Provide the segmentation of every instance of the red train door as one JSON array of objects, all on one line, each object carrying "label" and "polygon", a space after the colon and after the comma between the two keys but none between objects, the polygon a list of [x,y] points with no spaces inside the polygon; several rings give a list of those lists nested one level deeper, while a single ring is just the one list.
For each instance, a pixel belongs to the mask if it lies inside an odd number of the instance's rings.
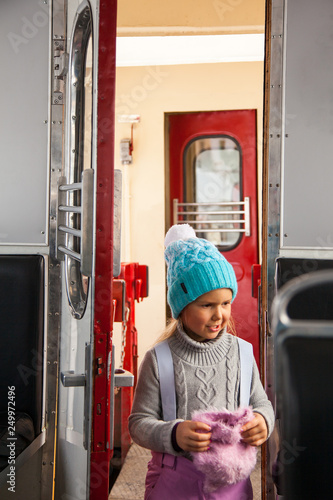
[{"label": "red train door", "polygon": [[259,345],[258,300],[252,296],[252,266],[258,263],[257,185],[256,122],[256,110],[238,110],[171,114],[167,115],[169,170],[167,177],[168,192],[168,225],[186,221],[194,228],[198,237],[206,238],[214,243],[234,267],[239,287],[238,295],[233,305],[232,312],[237,334],[253,344],[255,356],[259,367]]}]

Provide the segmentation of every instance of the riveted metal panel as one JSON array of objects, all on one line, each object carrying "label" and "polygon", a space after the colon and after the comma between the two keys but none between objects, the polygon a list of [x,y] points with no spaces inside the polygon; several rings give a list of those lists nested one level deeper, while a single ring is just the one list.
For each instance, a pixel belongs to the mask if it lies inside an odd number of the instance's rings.
[{"label": "riveted metal panel", "polygon": [[269,82],[270,102],[269,114],[268,153],[268,221],[266,239],[267,237],[267,256],[268,254],[267,267],[268,303],[270,304],[274,296],[274,284],[275,260],[279,253],[280,233],[280,210],[281,182],[281,140],[283,128],[283,122],[284,118],[282,106],[283,57],[283,43],[284,29],[283,22],[284,4],[283,0],[272,1],[271,13],[270,54],[270,61],[266,61],[269,65],[270,78]]},{"label": "riveted metal panel", "polygon": [[[284,0],[267,0],[266,5],[266,47],[265,70],[266,79],[265,84],[265,122],[268,128],[264,130],[266,148],[265,153],[263,186],[266,196],[264,197],[263,254],[262,287],[263,310],[262,325],[262,354],[265,388],[270,400],[275,404],[273,362],[274,344],[270,329],[270,309],[275,293],[275,261],[279,254],[280,244],[281,183],[281,161],[284,117],[283,108],[283,58],[284,36],[284,12],[285,4]],[[262,461],[262,483],[263,497],[267,500],[272,500],[276,498],[271,472],[272,466],[276,453],[274,439],[270,439],[263,448]]]},{"label": "riveted metal panel", "polygon": [[1,3],[0,30],[1,34],[0,53],[2,80],[0,98],[1,119],[0,127],[1,172],[0,195],[0,244],[25,244],[35,245],[47,243],[48,227],[47,207],[48,193],[48,175],[49,83],[49,7],[46,3],[29,0],[17,0]]},{"label": "riveted metal panel", "polygon": [[332,194],[333,172],[331,165],[333,154],[333,68],[331,63],[333,47],[333,3],[329,0],[288,1],[285,22],[286,29],[285,54],[284,104],[285,126],[283,157],[282,247],[305,248],[333,248],[333,230],[332,226],[333,208]]}]

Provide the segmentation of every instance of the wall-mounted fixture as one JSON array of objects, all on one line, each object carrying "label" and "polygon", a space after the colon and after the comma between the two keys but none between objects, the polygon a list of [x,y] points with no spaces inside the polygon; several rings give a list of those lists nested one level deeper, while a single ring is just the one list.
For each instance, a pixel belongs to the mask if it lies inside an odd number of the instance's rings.
[{"label": "wall-mounted fixture", "polygon": [[122,139],[120,142],[120,158],[121,162],[123,165],[132,163],[132,146],[131,139]]},{"label": "wall-mounted fixture", "polygon": [[140,115],[118,115],[118,123],[131,123],[131,138],[125,138],[120,141],[120,159],[122,164],[131,164],[133,160],[132,153],[134,148],[133,145],[133,132],[134,124],[140,122]]}]

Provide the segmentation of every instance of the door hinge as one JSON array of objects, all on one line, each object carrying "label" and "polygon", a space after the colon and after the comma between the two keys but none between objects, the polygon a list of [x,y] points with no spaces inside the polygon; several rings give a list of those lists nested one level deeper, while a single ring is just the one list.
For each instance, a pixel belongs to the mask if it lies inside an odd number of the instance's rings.
[{"label": "door hinge", "polygon": [[65,38],[57,38],[53,40],[53,85],[52,100],[52,104],[62,104],[64,100],[63,98],[64,94],[64,78],[68,71],[68,55],[65,50]]}]

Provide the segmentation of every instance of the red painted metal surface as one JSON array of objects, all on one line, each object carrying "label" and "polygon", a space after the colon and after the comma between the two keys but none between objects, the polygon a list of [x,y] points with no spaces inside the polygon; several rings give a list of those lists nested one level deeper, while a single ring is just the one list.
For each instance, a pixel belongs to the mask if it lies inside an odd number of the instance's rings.
[{"label": "red painted metal surface", "polygon": [[259,299],[259,294],[261,283],[261,265],[259,264],[254,264],[252,267],[252,296],[255,298]]},{"label": "red painted metal surface", "polygon": [[254,345],[254,353],[259,367],[260,365],[259,349],[258,300],[252,296],[252,288],[251,269],[253,265],[258,263],[258,235],[257,212],[257,191],[256,110],[237,110],[235,111],[221,111],[174,114],[169,115],[170,201],[170,220],[173,221],[173,212],[172,199],[177,198],[180,202],[184,202],[183,187],[183,156],[186,145],[192,140],[198,137],[226,135],[234,139],[239,143],[242,153],[242,183],[243,197],[250,197],[250,214],[251,234],[248,238],[244,234],[236,247],[225,252],[225,256],[234,267],[239,287],[238,295],[232,307],[232,315],[235,322],[237,334]]},{"label": "red painted metal surface", "polygon": [[96,220],[96,249],[94,322],[94,360],[93,395],[90,494],[90,500],[107,500],[109,492],[109,464],[111,456],[110,443],[110,371],[112,340],[112,284],[113,262],[113,211],[114,167],[113,163],[114,153],[114,117],[115,95],[115,55],[117,4],[116,0],[101,0],[99,14],[98,66],[98,104],[97,114],[98,118],[97,141]]},{"label": "red painted metal surface", "polygon": [[[135,301],[140,302],[143,298],[148,296],[148,270],[147,266],[136,263],[122,263],[120,276],[114,282],[114,297],[116,301],[115,320],[122,321],[126,317],[126,328],[125,333],[126,339],[124,351],[123,368],[134,375],[134,387],[125,387],[121,389],[117,396],[121,403],[116,405],[118,411],[115,417],[118,436],[114,437],[121,447],[121,458],[124,460],[128,451],[131,441],[128,429],[128,418],[131,410],[133,399],[133,395],[137,379],[138,342],[135,324]],[[123,303],[123,287],[125,287],[125,299]]]}]

